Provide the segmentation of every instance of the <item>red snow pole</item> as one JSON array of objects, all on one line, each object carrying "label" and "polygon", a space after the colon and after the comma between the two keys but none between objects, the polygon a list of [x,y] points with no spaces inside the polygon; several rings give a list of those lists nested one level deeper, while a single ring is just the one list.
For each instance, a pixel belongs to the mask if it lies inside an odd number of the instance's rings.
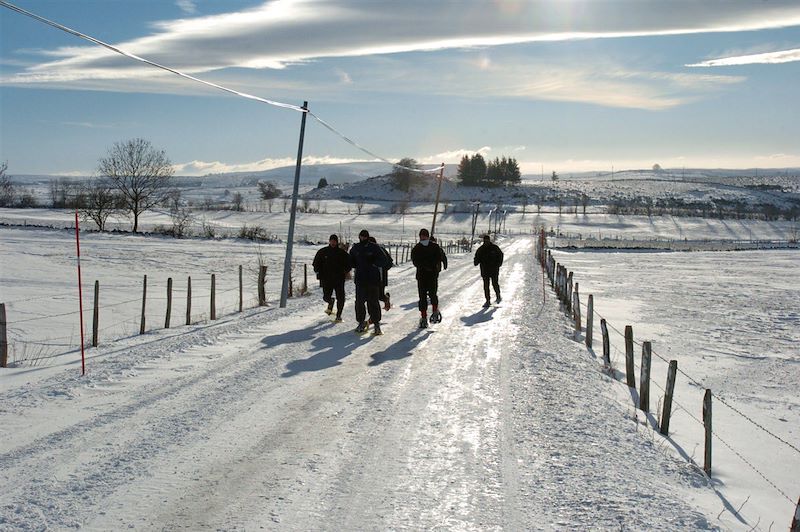
[{"label": "red snow pole", "polygon": [[82,300],[82,283],[81,276],[80,253],[79,230],[79,221],[78,212],[76,208],[75,215],[75,229],[77,253],[78,290],[79,294],[80,325],[81,339],[81,356],[82,368],[81,375],[85,375],[84,335],[83,311]]}]

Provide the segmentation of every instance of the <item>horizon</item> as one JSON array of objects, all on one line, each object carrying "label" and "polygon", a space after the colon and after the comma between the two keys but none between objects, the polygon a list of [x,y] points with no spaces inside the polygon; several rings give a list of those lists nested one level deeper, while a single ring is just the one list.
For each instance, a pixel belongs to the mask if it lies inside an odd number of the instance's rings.
[{"label": "horizon", "polygon": [[[679,173],[700,172],[728,172],[740,174],[746,172],[773,174],[793,172],[800,172],[800,167],[790,167],[711,168],[693,167],[663,167],[657,171],[650,168],[623,168],[614,170],[613,174],[640,173],[663,174],[667,177],[671,176],[676,177]],[[211,173],[199,175],[181,174],[175,173],[172,178],[188,178],[241,177],[253,176],[257,174],[283,170],[293,173],[289,177],[293,179],[295,164],[259,170],[219,173]],[[93,174],[48,173],[34,174],[6,173],[10,178],[35,178],[39,177],[70,178],[80,179],[93,177]],[[559,180],[567,180],[590,176],[594,177],[612,174],[612,170],[598,169],[581,171],[558,173]],[[341,167],[378,164],[391,166],[381,161],[362,161],[343,163],[326,163],[308,164],[304,161],[302,167],[341,166]],[[523,183],[527,181],[551,181],[551,174],[529,173],[521,173]],[[458,163],[446,163],[444,177],[450,179],[457,178],[456,174],[447,172],[448,169],[454,170]],[[364,177],[356,180],[362,180],[389,175],[387,173]],[[305,177],[301,171],[301,181],[305,178],[316,181],[319,177],[315,176]],[[439,166],[430,163],[421,165],[425,167],[434,167]]]},{"label": "horizon", "polygon": [[[526,176],[649,169],[656,163],[665,169],[788,169],[800,167],[798,104],[791,88],[800,85],[800,5],[786,0],[755,5],[743,0],[719,6],[686,1],[667,4],[657,2],[511,1],[428,4],[421,2],[391,4],[320,0],[189,0],[128,4],[75,1],[19,0],[14,5],[186,74],[261,98],[297,106],[308,100],[310,111],[370,153],[394,161],[411,156],[423,164],[457,164],[462,156],[480,153],[487,158],[514,156]],[[260,172],[295,165],[300,121],[296,110],[263,105],[160,71],[19,14],[0,4],[0,161],[8,162],[9,175],[90,176],[113,143],[141,136],[167,152],[178,175],[194,178],[223,173]],[[306,129],[303,165],[370,162],[376,159],[309,118]]]}]

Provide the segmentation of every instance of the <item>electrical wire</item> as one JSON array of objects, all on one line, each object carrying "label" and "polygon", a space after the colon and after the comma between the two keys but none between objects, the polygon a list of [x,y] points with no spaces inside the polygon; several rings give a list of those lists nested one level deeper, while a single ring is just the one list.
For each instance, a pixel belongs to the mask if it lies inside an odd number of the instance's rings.
[{"label": "electrical wire", "polygon": [[361,151],[379,160],[403,169],[424,174],[440,171],[441,167],[425,170],[397,165],[365,148],[340,132],[305,107],[275,101],[239,91],[198,78],[139,56],[51,20],[21,8],[4,0],[0,0],[0,5],[25,16],[77,37],[88,41],[131,59],[163,70],[192,81],[206,85],[231,94],[277,107],[284,108],[308,114],[330,131]]}]

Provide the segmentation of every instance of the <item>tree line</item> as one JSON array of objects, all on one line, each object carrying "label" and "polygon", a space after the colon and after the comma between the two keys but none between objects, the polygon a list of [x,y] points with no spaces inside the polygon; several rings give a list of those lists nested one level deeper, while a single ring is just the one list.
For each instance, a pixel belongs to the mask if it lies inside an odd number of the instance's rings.
[{"label": "tree line", "polygon": [[518,163],[515,158],[503,156],[487,162],[479,152],[471,156],[464,155],[459,164],[457,172],[458,178],[462,186],[484,186],[493,187],[518,184],[521,182],[521,175]]}]

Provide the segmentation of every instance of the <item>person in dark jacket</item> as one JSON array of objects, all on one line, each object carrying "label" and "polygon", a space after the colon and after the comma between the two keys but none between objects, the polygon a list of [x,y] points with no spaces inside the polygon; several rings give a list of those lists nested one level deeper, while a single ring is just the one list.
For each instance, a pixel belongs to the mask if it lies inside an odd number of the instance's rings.
[{"label": "person in dark jacket", "polygon": [[419,300],[418,307],[421,314],[419,328],[427,328],[428,324],[427,307],[429,297],[432,306],[431,323],[437,323],[441,321],[441,314],[439,310],[438,291],[438,277],[442,267],[447,268],[446,256],[438,244],[431,240],[428,230],[423,228],[419,233],[419,241],[412,250],[411,255],[412,262],[416,269],[416,276],[418,288]]},{"label": "person in dark jacket", "polygon": [[372,235],[367,239],[372,243],[377,245],[385,255],[388,262],[388,264],[385,268],[381,268],[381,284],[379,300],[384,303],[383,310],[388,311],[391,309],[390,293],[385,290],[388,285],[388,271],[394,264],[391,254],[387,251],[385,247],[378,244],[376,239]]},{"label": "person in dark jacket", "polygon": [[366,318],[367,312],[374,327],[374,334],[383,334],[380,327],[381,309],[379,299],[382,280],[381,268],[386,268],[388,264],[386,256],[378,245],[369,241],[369,233],[366,229],[359,232],[359,242],[353,245],[350,251],[351,264],[355,270],[354,280],[356,289],[355,304],[356,319],[359,323],[356,332],[366,332],[368,325]]},{"label": "person in dark jacket", "polygon": [[[337,308],[335,322],[341,322],[345,299],[345,290],[344,285],[347,274],[352,269],[349,254],[339,246],[339,240],[337,234],[331,234],[329,240],[329,245],[322,248],[316,253],[312,265],[313,269],[321,283],[323,290],[323,299],[328,305],[325,311],[328,315],[332,314],[335,302]],[[330,297],[335,293],[335,298]]]},{"label": "person in dark jacket", "polygon": [[475,254],[474,261],[474,265],[479,266],[483,280],[485,300],[484,308],[491,306],[490,297],[489,285],[491,281],[496,297],[496,303],[500,303],[502,300],[500,293],[500,288],[498,279],[499,275],[499,269],[503,262],[503,252],[496,244],[492,243],[488,234],[483,236],[483,243],[478,249]]}]

